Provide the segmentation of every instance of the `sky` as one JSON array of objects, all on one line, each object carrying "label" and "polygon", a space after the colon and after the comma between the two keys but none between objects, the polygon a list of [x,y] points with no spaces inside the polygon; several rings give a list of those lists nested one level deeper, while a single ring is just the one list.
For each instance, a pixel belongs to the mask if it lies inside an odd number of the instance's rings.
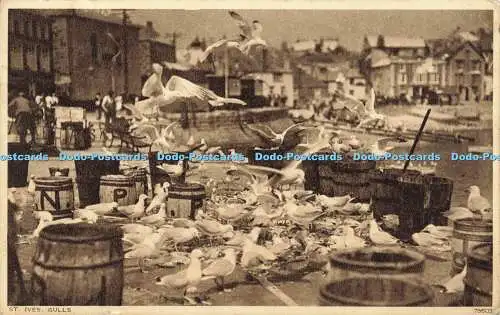
[{"label": "sky", "polygon": [[[493,18],[492,11],[464,10],[380,10],[376,11],[372,10],[236,10],[239,14],[249,21],[259,20],[264,28],[262,37],[273,46],[280,47],[282,41],[294,42],[298,39],[318,39],[322,37],[328,37],[339,38],[341,45],[353,51],[360,51],[364,35],[385,35],[415,37],[422,37],[426,39],[443,37],[449,34],[458,26],[463,30],[475,30],[481,27],[492,29]],[[197,36],[204,37],[210,42],[218,39],[225,35],[230,38],[239,34],[239,29],[225,10],[138,10],[130,12],[133,23],[144,24],[149,20],[153,22],[155,29],[162,35],[167,33],[176,32],[181,34],[177,41],[177,48],[184,48]]]}]

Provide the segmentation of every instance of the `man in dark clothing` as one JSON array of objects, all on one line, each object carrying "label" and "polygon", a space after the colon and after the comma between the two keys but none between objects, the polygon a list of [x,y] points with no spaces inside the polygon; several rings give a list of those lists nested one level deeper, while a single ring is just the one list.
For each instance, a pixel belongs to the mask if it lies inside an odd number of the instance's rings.
[{"label": "man in dark clothing", "polygon": [[20,141],[22,144],[26,144],[26,135],[28,130],[30,131],[31,139],[31,143],[35,143],[36,133],[36,125],[34,116],[32,112],[36,109],[34,103],[25,98],[24,93],[20,92],[18,96],[10,102],[8,106],[13,112],[16,119],[16,124],[20,137]]}]

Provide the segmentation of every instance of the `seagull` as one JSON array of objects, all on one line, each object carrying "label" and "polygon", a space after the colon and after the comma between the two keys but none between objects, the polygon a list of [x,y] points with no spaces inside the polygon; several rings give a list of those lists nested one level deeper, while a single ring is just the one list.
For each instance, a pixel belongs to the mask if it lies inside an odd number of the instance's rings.
[{"label": "seagull", "polygon": [[195,223],[196,227],[201,233],[210,237],[210,242],[213,237],[222,236],[229,232],[233,232],[233,226],[229,224],[225,225],[222,224],[216,221],[207,219],[196,220]]},{"label": "seagull", "polygon": [[276,260],[277,256],[268,249],[262,246],[258,245],[254,243],[250,239],[246,239],[242,248],[243,252],[240,263],[241,267],[246,268],[250,267],[255,261],[259,262],[272,261]]},{"label": "seagull", "polygon": [[161,233],[156,232],[146,236],[144,240],[140,244],[135,244],[130,248],[127,251],[124,256],[124,258],[129,259],[134,258],[138,258],[138,263],[139,267],[143,273],[147,273],[144,271],[143,264],[146,259],[152,257],[159,256],[159,251],[158,244],[162,237]]},{"label": "seagull", "polygon": [[234,272],[236,265],[236,251],[232,248],[228,248],[223,251],[225,256],[212,262],[209,266],[202,270],[202,280],[214,279],[218,289],[222,290],[225,292],[231,292],[231,289],[224,289],[224,278],[230,275]]},{"label": "seagull", "polygon": [[74,218],[80,218],[90,223],[95,223],[98,221],[99,215],[93,211],[84,209],[78,209],[74,211]]},{"label": "seagull", "polygon": [[218,154],[221,156],[225,156],[224,152],[222,151],[222,147],[220,146],[212,147],[208,147],[208,144],[207,144],[205,139],[203,137],[201,140],[202,147],[199,148],[199,152],[200,151],[204,154]]},{"label": "seagull", "polygon": [[34,175],[30,175],[30,178],[27,190],[29,194],[34,195],[35,193],[36,183],[35,185],[34,179],[35,181],[35,177]]},{"label": "seagull", "polygon": [[386,138],[381,138],[377,140],[372,144],[370,146],[370,152],[375,155],[380,156],[384,156],[388,152],[394,149],[394,146],[390,146],[384,145],[384,147],[382,150],[380,147],[383,143],[387,144],[389,141],[406,142],[406,141],[407,140],[402,137],[384,137]]},{"label": "seagull", "polygon": [[482,219],[491,219],[492,213],[492,208],[490,203],[485,197],[481,196],[479,187],[474,185],[465,190],[470,193],[467,201],[467,205],[468,209],[476,215],[480,215]]},{"label": "seagull", "polygon": [[141,224],[131,223],[129,224],[125,224],[121,226],[121,230],[122,229],[124,233],[141,233],[150,234],[153,232],[153,228],[148,226],[143,225]]},{"label": "seagull", "polygon": [[132,107],[132,111],[136,117],[143,118],[145,113],[157,111],[162,108],[168,107],[174,103],[186,103],[193,99],[197,99],[203,101],[207,101],[210,106],[219,107],[227,103],[230,103],[245,106],[245,102],[235,98],[224,98],[217,95],[212,91],[197,85],[181,77],[174,75],[168,80],[164,87],[161,81],[163,71],[163,67],[156,63],[153,66],[153,73],[144,84],[142,92],[144,96],[149,97],[148,99],[138,102]]},{"label": "seagull", "polygon": [[349,140],[347,141],[347,145],[348,145],[353,149],[359,149],[361,147],[361,143],[358,138],[354,135],[351,135]]},{"label": "seagull", "polygon": [[[240,46],[241,42],[237,40],[220,39],[214,43],[208,46],[200,57],[199,59],[199,63],[203,63],[207,58],[219,48],[224,46],[225,47],[230,48],[228,47],[233,47],[239,49],[241,52]],[[241,36],[241,40],[245,39]]]},{"label": "seagull", "polygon": [[237,47],[247,56],[253,46],[267,46],[266,41],[261,38],[261,34],[263,30],[263,26],[261,24],[258,20],[254,20],[251,25],[238,14],[234,11],[229,11],[230,16],[234,19],[242,32],[240,35],[240,37],[245,40]]},{"label": "seagull", "polygon": [[197,287],[201,280],[202,276],[201,263],[200,258],[203,257],[203,252],[199,249],[194,249],[190,255],[190,262],[189,266],[185,269],[174,274],[170,274],[165,276],[156,278],[156,285],[162,285],[170,288],[179,289],[184,289],[183,298],[191,304],[195,305],[197,303],[186,295],[189,289]]},{"label": "seagull", "polygon": [[83,209],[86,210],[92,211],[99,215],[106,215],[112,212],[118,208],[118,203],[116,202],[113,202],[109,203],[101,203],[87,206]]},{"label": "seagull", "polygon": [[183,160],[179,160],[177,164],[167,164],[165,163],[160,166],[155,166],[159,169],[165,172],[169,175],[176,177],[179,177],[183,175],[184,169],[183,165],[184,161]]},{"label": "seagull", "polygon": [[264,126],[268,131],[268,133],[260,129],[245,123],[245,125],[251,130],[255,132],[262,138],[266,141],[273,144],[278,147],[280,147],[291,142],[295,141],[296,137],[302,132],[308,128],[302,126],[303,123],[294,124],[290,126],[280,133],[277,133],[268,126],[264,124]]},{"label": "seagull", "polygon": [[434,285],[442,288],[441,293],[456,293],[463,292],[465,287],[464,280],[465,277],[467,272],[467,265],[465,265],[463,270],[461,272],[450,279],[445,283],[442,285]]},{"label": "seagull", "polygon": [[443,216],[448,218],[449,220],[454,221],[461,219],[469,218],[473,218],[474,214],[467,208],[463,207],[452,207],[447,211],[442,213]]},{"label": "seagull", "polygon": [[369,232],[369,237],[372,242],[376,245],[393,245],[397,243],[398,239],[386,232],[380,230],[378,225],[376,221],[371,219],[370,223]]},{"label": "seagull", "polygon": [[358,128],[369,124],[373,124],[376,126],[379,122],[383,122],[387,126],[387,118],[385,115],[377,113],[375,110],[375,98],[376,100],[375,93],[373,86],[370,91],[370,99],[366,106],[359,106],[357,112],[363,120],[357,125]]},{"label": "seagull", "polygon": [[160,209],[158,213],[143,217],[139,220],[139,223],[142,223],[148,225],[160,226],[165,223],[166,213],[166,206],[164,203],[160,205]]},{"label": "seagull", "polygon": [[197,228],[193,227],[186,228],[182,227],[173,227],[171,228],[159,228],[163,230],[163,240],[169,240],[173,241],[175,250],[178,251],[177,246],[179,244],[185,243],[190,241],[194,238],[197,238],[201,235]]},{"label": "seagull", "polygon": [[162,186],[163,189],[156,195],[148,206],[144,212],[149,213],[154,209],[161,206],[165,202],[168,197],[168,189],[171,185],[167,182],[164,182]]},{"label": "seagull", "polygon": [[148,197],[147,195],[143,194],[141,194],[137,203],[132,205],[123,206],[119,206],[117,209],[119,212],[133,220],[139,218],[144,215],[145,211],[145,201]]},{"label": "seagull", "polygon": [[321,205],[329,208],[334,207],[341,207],[345,205],[349,202],[355,199],[356,198],[351,197],[349,194],[344,196],[330,197],[321,194],[316,196],[316,199]]}]

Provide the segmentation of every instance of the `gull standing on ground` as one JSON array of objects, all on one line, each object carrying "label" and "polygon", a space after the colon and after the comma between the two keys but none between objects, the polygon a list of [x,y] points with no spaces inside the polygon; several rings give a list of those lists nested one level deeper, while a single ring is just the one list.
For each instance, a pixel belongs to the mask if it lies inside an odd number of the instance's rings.
[{"label": "gull standing on ground", "polygon": [[214,279],[218,289],[227,292],[231,292],[232,290],[224,288],[224,278],[230,275],[234,272],[236,264],[236,251],[232,248],[228,248],[223,251],[224,257],[218,259],[212,262],[209,266],[202,270],[202,280]]}]

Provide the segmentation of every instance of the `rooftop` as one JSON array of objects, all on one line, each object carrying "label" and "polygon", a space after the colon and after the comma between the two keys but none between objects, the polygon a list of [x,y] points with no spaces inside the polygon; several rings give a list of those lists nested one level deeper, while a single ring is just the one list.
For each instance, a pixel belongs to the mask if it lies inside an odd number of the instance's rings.
[{"label": "rooftop", "polygon": [[[57,17],[58,16],[67,16],[65,17],[74,16],[89,19],[96,20],[107,23],[113,24],[117,24],[122,25],[123,23],[121,10],[108,10],[112,11],[109,15],[100,13],[99,10],[68,9],[32,9],[26,11],[31,11],[31,13],[40,14],[40,15]],[[127,23],[127,27],[139,28],[143,26],[132,23]]]},{"label": "rooftop", "polygon": [[[422,48],[427,46],[423,38],[412,38],[404,37],[388,36],[380,35],[383,39],[384,43],[384,47],[391,48]],[[378,46],[378,42],[379,36],[366,36],[368,43],[371,48],[374,48]]]}]

